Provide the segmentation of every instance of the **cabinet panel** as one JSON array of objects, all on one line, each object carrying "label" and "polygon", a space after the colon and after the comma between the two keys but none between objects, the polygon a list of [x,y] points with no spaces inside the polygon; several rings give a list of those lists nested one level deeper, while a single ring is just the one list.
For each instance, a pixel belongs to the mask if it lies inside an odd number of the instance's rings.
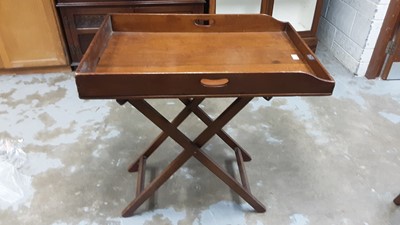
[{"label": "cabinet panel", "polygon": [[42,66],[48,66],[65,65],[67,64],[60,36],[58,30],[52,2],[44,0],[0,0],[0,54],[3,62],[2,63],[5,68],[33,67]]},{"label": "cabinet panel", "polygon": [[64,30],[68,45],[70,55],[73,65],[77,65],[88,47],[92,39],[103,21],[103,20],[108,13],[133,13],[134,11],[133,7],[117,7],[99,6],[94,7],[63,7],[60,9],[60,13],[64,27]]},{"label": "cabinet panel", "polygon": [[77,29],[92,28],[99,28],[106,15],[104,14],[92,14],[94,15],[85,14],[79,15],[81,14],[76,14],[78,15],[75,15],[73,19],[74,19],[73,23],[75,24]]},{"label": "cabinet panel", "polygon": [[2,41],[1,32],[0,35],[0,68],[10,68],[10,65],[8,57],[6,53],[6,48],[5,50],[3,39]]},{"label": "cabinet panel", "polygon": [[87,50],[91,42],[95,35],[95,32],[87,33],[78,34],[78,40],[80,49],[84,52]]},{"label": "cabinet panel", "polygon": [[216,13],[219,14],[255,14],[260,13],[261,0],[216,0]]},{"label": "cabinet panel", "polygon": [[282,21],[286,21],[290,22],[297,31],[308,31],[312,30],[315,14],[316,14],[317,0],[275,0],[274,2],[272,16]]},{"label": "cabinet panel", "polygon": [[164,5],[166,6],[139,6],[135,7],[135,13],[203,13],[203,6],[201,5],[197,6],[187,5],[182,5],[170,6]]}]

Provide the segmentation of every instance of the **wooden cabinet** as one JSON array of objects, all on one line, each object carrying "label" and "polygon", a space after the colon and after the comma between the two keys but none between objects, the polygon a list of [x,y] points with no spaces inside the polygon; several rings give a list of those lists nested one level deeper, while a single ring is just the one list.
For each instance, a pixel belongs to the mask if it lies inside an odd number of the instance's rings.
[{"label": "wooden cabinet", "polygon": [[107,0],[57,0],[57,6],[63,26],[64,31],[72,64],[72,66],[77,66],[106,15],[109,13],[204,13],[206,8],[206,0],[121,0],[115,1]]},{"label": "wooden cabinet", "polygon": [[317,46],[318,40],[316,36],[318,26],[322,10],[323,0],[266,0],[270,2],[269,3],[268,13],[279,20],[284,21],[290,22],[303,39],[314,52]]},{"label": "wooden cabinet", "polygon": [[214,12],[218,14],[243,13],[265,13],[271,15],[279,20],[290,22],[303,39],[314,52],[318,41],[316,37],[317,30],[322,8],[323,0],[209,0],[210,4],[210,13]]},{"label": "wooden cabinet", "polygon": [[63,47],[61,36],[57,24],[56,15],[53,2],[49,0],[0,0],[0,68],[7,69],[34,67],[42,67],[67,65],[67,62]]},{"label": "wooden cabinet", "polygon": [[1,57],[1,53],[0,55],[0,69],[3,69],[4,67]]}]

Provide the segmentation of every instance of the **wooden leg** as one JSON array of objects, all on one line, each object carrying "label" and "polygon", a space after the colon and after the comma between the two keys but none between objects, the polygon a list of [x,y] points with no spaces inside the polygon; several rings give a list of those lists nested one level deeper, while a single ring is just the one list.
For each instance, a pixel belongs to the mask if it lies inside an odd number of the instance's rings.
[{"label": "wooden leg", "polygon": [[394,203],[399,206],[400,206],[400,194],[394,199]]},{"label": "wooden leg", "polygon": [[[251,161],[251,156],[235,141],[223,130],[221,128],[221,130],[217,132],[217,135],[229,146],[234,150],[239,149],[241,152],[243,156],[244,161]],[[202,109],[197,106],[197,107],[192,108],[193,113],[201,120],[207,125],[210,125],[213,121]],[[186,100],[180,100],[186,105],[190,104],[190,101]]]},{"label": "wooden leg", "polygon": [[241,180],[242,181],[242,185],[246,190],[250,192],[250,187],[248,183],[248,180],[244,165],[243,161],[244,163],[242,152],[238,149],[236,149],[235,152],[237,163]]},{"label": "wooden leg", "polygon": [[[154,141],[147,150],[145,150],[137,160],[129,166],[128,171],[131,172],[137,172],[140,159],[143,157],[147,158],[168,138],[168,134],[164,132],[162,132]],[[178,126],[190,115],[192,111],[195,107],[197,108],[200,103],[205,99],[203,98],[197,98],[192,100],[186,99],[185,102],[187,103],[185,108],[177,115],[171,123],[175,126],[177,127]]]},{"label": "wooden leg", "polygon": [[249,190],[244,187],[227,173],[209,157],[203,152],[202,153],[201,151],[196,154],[193,156],[197,159],[206,167],[232,189],[248,203],[258,212],[265,212],[266,210],[265,206],[252,195]]},{"label": "wooden leg", "polygon": [[265,212],[265,208],[249,191],[223,170],[209,157],[203,152],[200,148],[227,123],[252,99],[250,98],[238,98],[214,121],[193,141],[192,141],[187,137],[175,126],[167,120],[146,102],[142,99],[132,99],[128,101],[156,125],[162,129],[166,133],[174,140],[184,148],[183,152],[164,170],[162,174],[151,183],[135,200],[130,203],[123,213],[123,216],[131,216],[137,208],[148,198],[189,158],[193,156],[237,193],[246,201],[258,212]]},{"label": "wooden leg", "polygon": [[134,211],[138,208],[151,196],[152,196],[155,191],[164,183],[192,156],[191,152],[187,151],[184,151],[179,155],[164,169],[162,173],[149,184],[142,192],[138,194],[136,198],[123,210],[122,215],[124,217],[128,217],[133,215]]},{"label": "wooden leg", "polygon": [[[201,120],[207,125],[208,125],[214,121],[201,109],[197,106],[205,99],[203,98],[197,98],[193,99],[180,99],[182,103],[184,103],[186,107],[176,116],[172,122],[175,126],[179,126],[192,112]],[[168,136],[165,132],[162,132],[144,152],[139,156],[137,160],[128,167],[128,172],[137,172],[138,170],[139,161],[142,157],[147,158],[165,141]],[[242,152],[243,160],[246,161],[251,161],[251,156],[237,143],[227,134],[221,129],[217,134],[224,142],[234,150],[238,149]],[[120,100],[119,104],[124,104],[127,100]]]}]

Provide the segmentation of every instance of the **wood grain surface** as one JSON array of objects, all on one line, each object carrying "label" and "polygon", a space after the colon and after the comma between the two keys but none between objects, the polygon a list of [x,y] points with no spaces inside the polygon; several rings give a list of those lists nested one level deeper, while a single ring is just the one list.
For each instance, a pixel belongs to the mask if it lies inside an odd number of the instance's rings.
[{"label": "wood grain surface", "polygon": [[[269,96],[317,95],[330,95],[334,87],[334,80],[323,67],[313,53],[290,24],[278,21],[267,15],[222,15],[134,14],[113,14],[106,19],[83,58],[77,70],[77,86],[81,98],[129,98],[206,97]],[[224,80],[223,85],[204,85],[204,79],[209,83],[219,83]]]}]

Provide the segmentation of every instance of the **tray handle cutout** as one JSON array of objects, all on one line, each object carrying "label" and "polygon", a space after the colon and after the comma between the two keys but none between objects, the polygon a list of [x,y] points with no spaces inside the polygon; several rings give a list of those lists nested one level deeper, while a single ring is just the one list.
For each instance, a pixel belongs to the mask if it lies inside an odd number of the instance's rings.
[{"label": "tray handle cutout", "polygon": [[201,79],[200,82],[204,87],[216,88],[225,87],[229,83],[229,79],[225,78],[221,78],[223,79]]},{"label": "tray handle cutout", "polygon": [[211,27],[215,22],[215,20],[213,19],[195,19],[193,22],[193,24],[199,27]]}]

